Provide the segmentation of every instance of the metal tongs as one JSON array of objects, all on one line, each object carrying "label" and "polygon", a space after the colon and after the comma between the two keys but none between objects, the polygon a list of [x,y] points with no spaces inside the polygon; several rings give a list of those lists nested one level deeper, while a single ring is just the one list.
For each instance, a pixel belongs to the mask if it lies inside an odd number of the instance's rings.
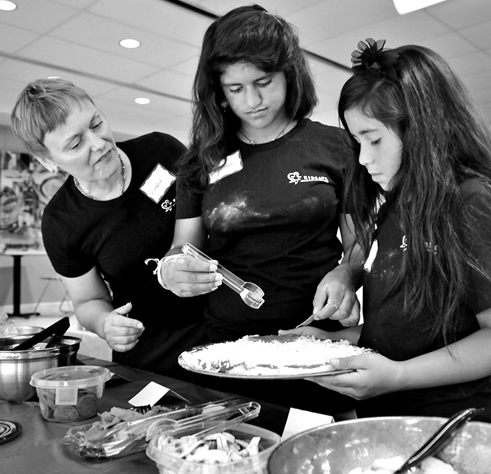
[{"label": "metal tongs", "polygon": [[[100,428],[101,436],[88,441],[84,434],[93,424],[72,428],[69,432],[73,438],[82,443],[80,453],[83,458],[109,458],[122,457],[133,453],[142,451],[147,445],[149,440],[164,431],[172,431],[197,421],[201,421],[213,415],[215,419],[221,416],[225,416],[236,407],[240,407],[238,397],[232,397],[212,402],[188,406],[169,412],[164,412],[132,421],[120,422],[106,429]],[[62,440],[62,444],[68,444],[70,441]]]},{"label": "metal tongs", "polygon": [[461,427],[483,409],[470,408],[457,413],[452,417],[420,448],[397,470],[393,474],[401,474],[406,473],[412,468],[420,464],[426,458],[434,455],[450,443],[450,442]]},{"label": "metal tongs", "polygon": [[[175,421],[173,426],[166,420],[157,421],[148,428],[146,440],[151,442],[160,446],[167,452],[172,453],[181,458],[186,456],[190,452],[207,436],[227,430],[258,416],[261,406],[256,402],[248,402],[241,404],[225,408],[203,412],[203,414],[183,420]],[[193,439],[188,439],[190,435]]]},{"label": "metal tongs", "polygon": [[[217,266],[217,271],[223,275],[223,282],[234,291],[238,293],[244,302],[246,304],[252,308],[257,309],[264,303],[264,291],[257,285],[250,282],[246,282],[228,270],[219,263]],[[185,243],[182,248],[183,253],[203,262],[210,262],[212,259],[191,244],[189,243]]]},{"label": "metal tongs", "polygon": [[39,332],[10,349],[10,350],[17,351],[26,350],[30,349],[37,344],[44,341],[48,338],[45,348],[49,348],[53,347],[60,342],[63,336],[70,326],[70,322],[69,317],[63,317],[63,318]]}]

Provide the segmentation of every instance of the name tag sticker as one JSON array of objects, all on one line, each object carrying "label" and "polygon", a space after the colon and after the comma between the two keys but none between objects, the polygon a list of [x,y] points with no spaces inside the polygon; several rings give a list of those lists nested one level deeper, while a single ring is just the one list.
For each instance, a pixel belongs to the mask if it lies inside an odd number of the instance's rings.
[{"label": "name tag sticker", "polygon": [[364,265],[364,270],[369,273],[371,272],[371,269],[378,252],[378,244],[377,240],[374,240],[371,247],[368,258],[367,259]]},{"label": "name tag sticker", "polygon": [[230,155],[224,160],[221,161],[218,169],[211,172],[209,176],[211,185],[223,178],[229,176],[238,172],[243,169],[243,164],[241,156],[240,151],[236,151],[236,152]]},{"label": "name tag sticker", "polygon": [[159,203],[162,198],[171,186],[176,180],[175,176],[160,164],[157,164],[153,171],[149,175],[140,188],[141,191],[156,203]]}]

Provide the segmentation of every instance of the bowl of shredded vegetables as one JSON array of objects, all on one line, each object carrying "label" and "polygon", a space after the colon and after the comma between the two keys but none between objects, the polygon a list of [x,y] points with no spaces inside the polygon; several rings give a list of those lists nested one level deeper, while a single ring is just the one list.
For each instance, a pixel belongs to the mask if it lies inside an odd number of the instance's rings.
[{"label": "bowl of shredded vegetables", "polygon": [[155,461],[160,474],[174,474],[178,473],[197,474],[211,473],[216,474],[267,474],[267,461],[271,453],[281,440],[280,436],[273,432],[247,423],[242,423],[223,431],[213,432],[198,440],[193,436],[196,431],[212,427],[214,422],[204,422],[200,427],[194,427],[188,431],[184,430],[177,436],[170,436],[163,434],[152,439],[147,448],[146,453],[149,458]]}]

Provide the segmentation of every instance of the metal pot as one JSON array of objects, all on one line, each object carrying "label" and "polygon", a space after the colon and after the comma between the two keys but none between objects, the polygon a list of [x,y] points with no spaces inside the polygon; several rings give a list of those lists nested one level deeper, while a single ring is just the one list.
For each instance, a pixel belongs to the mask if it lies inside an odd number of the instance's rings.
[{"label": "metal pot", "polygon": [[32,335],[40,332],[44,329],[43,328],[38,326],[18,325],[18,327],[16,324],[15,328],[15,332],[11,334],[4,336],[0,337],[0,346],[4,340],[7,339],[12,339],[18,337],[23,337],[26,335]]},{"label": "metal pot", "polygon": [[77,337],[63,336],[60,343],[54,347],[46,349],[32,348],[32,349],[16,351],[14,346],[30,338],[33,334],[32,332],[22,336],[17,335],[10,338],[2,338],[0,341],[0,399],[19,402],[28,400],[34,396],[37,389],[29,384],[32,375],[37,371],[54,367],[75,365],[76,361],[77,353],[80,347],[81,339]]},{"label": "metal pot", "polygon": [[[356,468],[369,469],[375,460],[401,455],[405,461],[448,419],[436,417],[380,417],[346,421],[323,426],[309,430],[294,436],[281,443],[272,453],[268,463],[268,474],[296,474],[305,472],[316,473],[345,474]],[[472,421],[466,424],[455,436],[450,444],[436,456],[451,465],[458,473],[473,474],[489,474],[491,463],[491,423],[477,422]]]}]

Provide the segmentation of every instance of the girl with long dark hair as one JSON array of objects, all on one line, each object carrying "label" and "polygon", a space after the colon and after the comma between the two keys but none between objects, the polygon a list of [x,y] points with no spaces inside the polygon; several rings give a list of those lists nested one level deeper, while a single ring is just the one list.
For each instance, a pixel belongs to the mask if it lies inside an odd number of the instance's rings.
[{"label": "girl with long dark hair", "polygon": [[[486,408],[479,418],[491,422],[491,133],[462,83],[438,54],[424,47],[405,46],[389,50],[384,49],[385,41],[366,40],[353,54],[354,74],[343,87],[339,101],[339,116],[359,157],[351,162],[347,182],[345,204],[353,219],[357,238],[366,258],[363,285],[363,324],[336,334],[379,353],[335,361],[335,367],[353,369],[352,373],[314,380],[322,385],[361,400],[357,405],[357,416],[405,415],[450,416],[460,409],[471,407]],[[333,336],[307,328],[303,333],[314,333],[319,337]]]},{"label": "girl with long dark hair", "polygon": [[[180,161],[178,191],[185,199],[179,204],[173,247],[159,266],[159,276],[165,286],[182,297],[208,293],[205,343],[235,340],[246,335],[275,335],[279,329],[298,324],[314,313],[318,325],[334,331],[346,325],[356,324],[359,312],[351,278],[351,268],[347,261],[338,266],[344,250],[349,248],[354,240],[348,230],[349,216],[340,215],[344,170],[352,152],[342,129],[321,124],[308,119],[317,102],[312,76],[293,27],[281,18],[254,5],[236,8],[214,22],[206,31],[194,85],[194,117],[190,148]],[[221,379],[220,388],[291,406],[334,414],[349,411],[354,402],[335,393],[326,401],[326,391],[318,390],[318,396],[304,396],[305,388],[312,386],[303,382],[245,382],[228,385]],[[257,310],[246,306],[239,296],[223,284],[215,266],[200,262],[182,254],[181,248],[186,241],[192,243],[244,280],[257,284],[264,292],[264,302]],[[341,229],[343,244],[338,240],[337,233]],[[209,376],[203,383],[213,383]]]}]

